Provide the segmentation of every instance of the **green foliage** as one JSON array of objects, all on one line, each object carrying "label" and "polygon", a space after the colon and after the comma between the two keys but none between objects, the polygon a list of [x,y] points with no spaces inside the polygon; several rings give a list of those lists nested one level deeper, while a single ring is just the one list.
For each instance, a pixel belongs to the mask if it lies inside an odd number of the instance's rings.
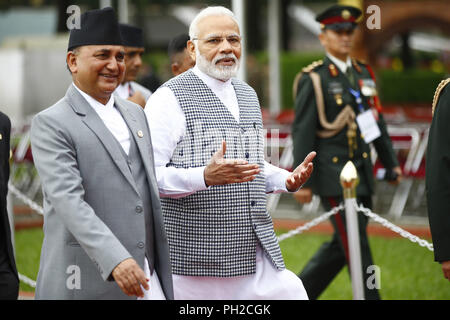
[{"label": "green foliage", "polygon": [[397,103],[422,103],[427,102],[431,104],[435,90],[441,80],[445,79],[445,73],[436,73],[431,71],[414,69],[400,72],[391,70],[379,70],[377,73],[377,83],[381,100],[382,102]]},{"label": "green foliage", "polygon": [[[282,109],[289,109],[293,108],[292,88],[295,77],[300,70],[311,63],[320,59],[323,57],[323,53],[317,52],[302,53],[292,52],[285,52],[280,55],[281,73],[281,83],[282,105]],[[248,71],[249,77],[248,81],[258,94],[262,107],[268,107],[269,103],[269,97],[268,93],[269,89],[269,73],[268,69],[269,63],[269,57],[267,52],[254,53],[254,56],[249,56],[248,59],[254,59],[254,68]]]},{"label": "green foliage", "polygon": [[286,52],[281,55],[282,76],[281,77],[282,99],[282,103],[283,109],[289,109],[293,108],[293,98],[292,94],[293,82],[296,75],[300,72],[302,68],[307,66],[313,62],[318,60],[323,59],[323,53],[305,53],[301,54],[294,52]]},{"label": "green foliage", "polygon": [[152,67],[154,71],[158,76],[163,83],[172,77],[169,58],[167,52],[161,51],[151,51],[151,52],[144,54],[142,58],[143,62],[144,63]]}]

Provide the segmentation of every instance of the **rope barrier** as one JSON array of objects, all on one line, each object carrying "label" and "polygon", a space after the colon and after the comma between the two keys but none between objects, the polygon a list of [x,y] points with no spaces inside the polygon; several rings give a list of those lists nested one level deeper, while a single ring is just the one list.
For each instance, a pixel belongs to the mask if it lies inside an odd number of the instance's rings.
[{"label": "rope barrier", "polygon": [[403,229],[390,222],[386,219],[372,212],[371,210],[360,205],[357,209],[360,213],[361,212],[368,217],[379,223],[383,226],[398,234],[414,243],[418,243],[421,246],[426,248],[431,251],[434,251],[433,244],[425,240],[418,237]]},{"label": "rope barrier", "polygon": [[36,283],[35,281],[31,279],[26,276],[23,275],[19,273],[18,272],[19,280],[28,285],[34,288],[36,288]]},{"label": "rope barrier", "polygon": [[12,183],[8,184],[9,191],[10,191],[19,199],[25,204],[40,215],[44,215],[44,212],[42,206],[33,201],[24,194],[17,189]]},{"label": "rope barrier", "polygon": [[[388,221],[388,220],[371,211],[371,210],[360,205],[361,206],[356,206],[357,211],[362,213],[376,222],[414,243],[416,243],[423,247],[424,247],[431,251],[434,251],[433,244],[425,240],[418,237]],[[279,242],[280,242],[286,239],[302,233],[303,232],[328,219],[328,218],[344,208],[342,202],[340,205],[334,208],[311,221],[295,229],[283,234],[277,237]]]},{"label": "rope barrier", "polygon": [[286,239],[302,233],[303,232],[317,225],[326,220],[331,216],[337,213],[344,208],[343,203],[338,206],[333,208],[328,212],[323,213],[322,215],[299,227],[295,229],[283,234],[279,236],[278,237],[278,241],[280,242]]},{"label": "rope barrier", "polygon": [[[25,204],[40,215],[43,215],[44,213],[42,206],[33,201],[24,194],[17,189],[12,183],[9,183],[8,186],[9,191],[13,194]],[[19,279],[19,280],[28,285],[34,288],[36,288],[36,281],[35,281],[20,273],[18,273]]]}]

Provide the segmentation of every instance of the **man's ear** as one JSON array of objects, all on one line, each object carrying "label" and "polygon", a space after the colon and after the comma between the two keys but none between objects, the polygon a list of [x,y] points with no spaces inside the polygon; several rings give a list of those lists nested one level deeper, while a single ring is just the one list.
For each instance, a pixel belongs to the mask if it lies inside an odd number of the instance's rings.
[{"label": "man's ear", "polygon": [[174,76],[178,75],[179,65],[177,62],[175,62],[171,64],[171,67],[172,73]]},{"label": "man's ear", "polygon": [[75,54],[71,51],[70,50],[67,54],[66,59],[67,65],[69,69],[72,74],[77,72],[77,58]]},{"label": "man's ear", "polygon": [[195,46],[194,42],[191,40],[190,39],[187,43],[187,49],[188,53],[194,62],[195,60],[196,62],[196,57]]},{"label": "man's ear", "polygon": [[322,46],[325,46],[326,42],[326,30],[322,30],[322,31],[319,35],[318,37],[320,42],[321,42]]}]

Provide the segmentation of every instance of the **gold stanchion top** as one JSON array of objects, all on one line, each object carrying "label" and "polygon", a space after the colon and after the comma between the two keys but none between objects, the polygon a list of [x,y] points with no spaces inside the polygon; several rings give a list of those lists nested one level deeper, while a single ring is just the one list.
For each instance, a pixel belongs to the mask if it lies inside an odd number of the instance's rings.
[{"label": "gold stanchion top", "polygon": [[348,161],[342,170],[340,176],[340,183],[344,190],[344,197],[345,199],[350,198],[356,198],[356,188],[359,182],[359,179],[356,168],[352,161]]}]

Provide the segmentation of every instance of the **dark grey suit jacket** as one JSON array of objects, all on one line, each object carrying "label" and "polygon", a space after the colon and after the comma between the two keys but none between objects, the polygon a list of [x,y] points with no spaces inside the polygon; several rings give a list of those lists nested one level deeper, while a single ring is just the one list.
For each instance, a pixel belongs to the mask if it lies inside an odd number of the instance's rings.
[{"label": "dark grey suit jacket", "polygon": [[[0,111],[0,251],[0,264],[1,278],[0,280],[4,286],[0,288],[0,299],[8,298],[15,299],[17,298],[19,286],[19,281],[15,261],[12,243],[11,239],[10,222],[8,217],[7,206],[8,182],[10,173],[9,161],[10,155],[10,139],[11,123],[8,117]],[[8,274],[4,273],[9,270]],[[2,289],[6,292],[1,292]]]},{"label": "dark grey suit jacket", "polygon": [[[64,98],[51,107],[38,114],[33,120],[31,130],[31,142],[35,164],[42,182],[44,198],[44,239],[36,290],[36,299],[129,299],[112,279],[111,272],[124,259],[132,257],[144,268],[145,249],[139,244],[145,241],[145,218],[143,214],[137,214],[135,210],[140,200],[133,178],[114,138],[95,111],[72,84]],[[143,110],[135,104],[116,97],[115,102],[136,142],[146,169],[152,204],[155,246],[155,268],[167,299],[173,299],[172,276],[168,245],[162,217],[158,189],[156,182],[150,132]]]}]

